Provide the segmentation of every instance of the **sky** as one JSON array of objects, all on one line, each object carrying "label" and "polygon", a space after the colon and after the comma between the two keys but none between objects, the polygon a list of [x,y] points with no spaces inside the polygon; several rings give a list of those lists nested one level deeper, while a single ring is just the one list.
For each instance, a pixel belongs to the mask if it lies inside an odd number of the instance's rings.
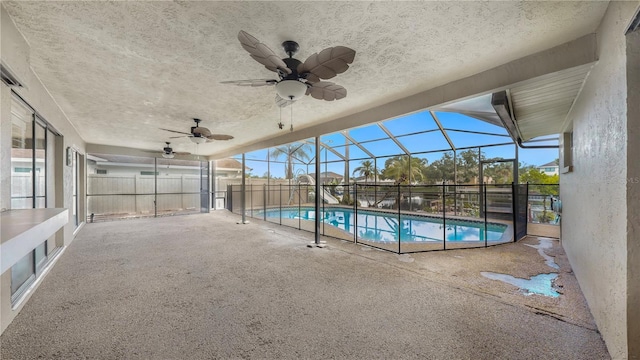
[{"label": "sky", "polygon": [[[495,144],[504,144],[482,148],[486,158],[500,157],[506,159],[515,159],[515,146],[505,129],[462,114],[449,112],[434,112],[458,152],[463,151],[467,148]],[[452,151],[449,143],[429,112],[425,111],[385,121],[381,123],[413,156],[426,159],[429,164],[442,157],[443,152]],[[332,148],[334,152],[321,148],[321,171],[332,171],[340,174],[344,174],[344,164],[336,152],[345,158],[348,150],[350,159],[360,159],[350,161],[350,173],[365,159],[370,159],[370,156],[340,133],[320,135],[320,141]],[[348,130],[348,135],[363,146],[368,152],[378,157],[377,164],[379,169],[383,168],[386,157],[403,154],[405,153],[379,126],[374,124]],[[528,149],[518,148],[518,161],[523,164],[539,166],[555,160],[559,155],[558,149]],[[252,169],[251,175],[264,176],[267,172],[267,148],[245,154],[246,165]],[[284,164],[271,161],[271,176],[276,177],[284,177]],[[557,136],[543,137],[554,140],[533,143],[530,145],[557,145]],[[295,172],[307,172],[307,165],[295,164]],[[314,146],[309,144],[308,149],[309,156],[314,157]],[[308,166],[308,173],[315,173],[314,164]],[[241,161],[241,153],[233,157]],[[284,162],[285,156],[276,161]],[[347,151],[346,143],[350,144]],[[312,144],[315,139],[309,139]]]}]

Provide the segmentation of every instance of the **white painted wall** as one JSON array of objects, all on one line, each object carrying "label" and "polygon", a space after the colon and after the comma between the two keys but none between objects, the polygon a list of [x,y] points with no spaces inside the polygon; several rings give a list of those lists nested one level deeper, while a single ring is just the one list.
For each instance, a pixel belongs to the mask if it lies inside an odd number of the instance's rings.
[{"label": "white painted wall", "polygon": [[[64,149],[71,145],[84,154],[85,148],[85,143],[54,100],[35,74],[31,70],[29,59],[30,49],[28,44],[17,30],[13,22],[6,12],[3,6],[0,6],[0,52],[2,60],[13,72],[25,87],[13,89],[63,136],[63,141],[56,145],[55,164],[51,170],[55,173],[55,184],[62,184],[60,194],[56,193],[50,198],[55,199],[56,207],[72,208],[72,168],[64,165]],[[11,106],[12,96],[11,89],[3,83],[0,84],[0,209],[11,209]],[[11,310],[10,269],[0,276],[0,311],[2,315],[0,321],[0,332],[4,330],[17,314],[26,301],[22,301],[20,306]],[[67,245],[73,240],[75,227],[69,210],[69,222],[61,231],[56,243],[60,245]]]},{"label": "white painted wall", "polygon": [[[613,359],[630,359],[628,335],[627,272],[628,235],[627,224],[629,208],[638,205],[628,202],[627,181],[629,163],[633,162],[637,165],[637,153],[632,155],[630,143],[636,144],[640,141],[638,137],[631,139],[627,131],[627,87],[625,30],[638,6],[638,2],[611,2],[601,24],[597,30],[599,62],[595,65],[569,116],[573,126],[573,172],[561,175],[561,183],[563,206],[562,242],[599,329]],[[569,164],[560,164],[562,168]]]}]

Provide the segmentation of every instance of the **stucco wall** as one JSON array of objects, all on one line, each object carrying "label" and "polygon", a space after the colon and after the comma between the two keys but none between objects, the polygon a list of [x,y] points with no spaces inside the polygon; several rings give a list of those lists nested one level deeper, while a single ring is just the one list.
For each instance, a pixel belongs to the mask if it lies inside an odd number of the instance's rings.
[{"label": "stucco wall", "polygon": [[627,287],[628,291],[627,310],[629,357],[633,359],[640,359],[640,29],[627,36],[627,116],[628,142],[627,173],[627,229],[628,233],[627,246]]},{"label": "stucco wall", "polygon": [[627,307],[627,169],[630,161],[627,128],[627,89],[625,29],[639,3],[633,2],[611,2],[597,32],[599,61],[594,67],[569,116],[573,126],[573,172],[561,175],[563,210],[562,242],[578,280],[611,355],[615,360],[628,358]]},{"label": "stucco wall", "polygon": [[[0,5],[0,36],[0,55],[3,61],[23,84],[25,88],[14,88],[13,90],[27,102],[49,123],[64,137],[56,144],[55,163],[53,167],[56,184],[63,184],[62,190],[54,195],[56,207],[70,208],[72,204],[72,168],[64,165],[64,149],[71,146],[77,149],[81,152],[85,152],[85,143],[71,124],[57,104],[35,74],[31,70],[29,63],[29,46],[22,36],[17,30],[3,7]],[[0,209],[11,209],[11,111],[12,89],[4,84],[0,83],[0,172],[1,176],[0,193]],[[4,330],[17,314],[24,302],[16,310],[11,310],[10,269],[0,276],[0,332]],[[68,245],[73,239],[75,227],[70,215],[69,223],[62,230],[56,242],[59,245]]]}]

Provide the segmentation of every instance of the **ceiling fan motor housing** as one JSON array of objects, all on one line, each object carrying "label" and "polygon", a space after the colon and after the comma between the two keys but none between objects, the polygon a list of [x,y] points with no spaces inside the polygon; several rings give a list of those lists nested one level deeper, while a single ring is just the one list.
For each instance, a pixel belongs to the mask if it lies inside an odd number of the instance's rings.
[{"label": "ceiling fan motor housing", "polygon": [[282,81],[283,80],[298,80],[300,76],[299,75],[297,71],[298,67],[302,62],[294,58],[285,58],[283,59],[282,59],[290,70],[291,70],[291,74],[287,74],[283,72],[279,72]]},{"label": "ceiling fan motor housing", "polygon": [[296,42],[291,40],[287,40],[282,43],[282,46],[284,50],[289,56],[290,58],[294,57],[292,56],[297,53],[299,49],[299,44]]}]

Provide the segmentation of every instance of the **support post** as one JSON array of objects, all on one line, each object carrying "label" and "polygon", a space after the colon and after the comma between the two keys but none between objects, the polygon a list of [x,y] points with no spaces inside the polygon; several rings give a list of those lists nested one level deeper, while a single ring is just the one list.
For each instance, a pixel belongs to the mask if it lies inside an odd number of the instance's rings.
[{"label": "support post", "polygon": [[401,186],[399,183],[398,186],[397,198],[398,214],[398,254],[401,254],[401,232],[402,228],[401,217],[401,209],[400,205],[401,201]]},{"label": "support post", "polygon": [[484,225],[485,233],[484,231],[485,243],[485,247],[489,246],[488,245],[487,222],[487,189],[486,184],[483,184],[484,192]]},{"label": "support post", "polygon": [[279,225],[282,225],[282,183],[280,183],[279,186]]},{"label": "support post", "polygon": [[157,178],[158,174],[157,169],[157,158],[154,158],[154,217],[157,217]]},{"label": "support post", "polygon": [[408,173],[409,185],[408,189],[409,193],[409,197],[408,199],[409,205],[409,211],[413,211],[412,206],[412,193],[411,189],[412,181],[412,175],[411,160],[411,156],[409,153],[408,158],[409,162],[408,163],[409,175]]},{"label": "support post", "polygon": [[301,184],[298,182],[298,222],[298,228],[300,231],[301,227],[301,188]]},{"label": "support post", "polygon": [[377,186],[378,176],[377,171],[378,173],[377,164],[377,159],[378,158],[374,157],[374,204],[378,201],[377,196]]},{"label": "support post", "polygon": [[320,245],[320,208],[321,190],[322,192],[320,181],[320,169],[321,171],[320,153],[321,149],[319,137],[315,137],[315,150],[316,154],[315,171],[316,174],[315,185],[315,242],[316,245]]},{"label": "support post", "polygon": [[314,201],[315,209],[315,221],[314,242],[308,245],[308,247],[319,247],[321,248],[326,246],[325,242],[320,240],[320,221],[321,223],[320,214],[320,202],[321,194],[320,173],[321,169],[320,154],[321,150],[320,139],[317,135],[315,138],[315,160],[316,158],[315,167],[316,178],[315,181],[315,197]]},{"label": "support post", "polygon": [[443,180],[442,187],[442,193],[443,213],[443,250],[446,250],[446,211],[445,206],[446,202],[445,183]]},{"label": "support post", "polygon": [[527,212],[525,224],[525,235],[529,234],[528,233],[529,214],[529,184],[527,181],[526,186],[526,206]]},{"label": "support post", "polygon": [[247,224],[248,222],[246,219],[246,184],[245,180],[246,176],[245,165],[245,153],[243,153],[242,156],[242,169],[241,190],[241,206],[242,220],[237,224]]},{"label": "support post", "polygon": [[453,186],[454,192],[454,215],[458,216],[457,197],[457,171],[456,158],[457,154],[455,149],[453,150],[454,156],[454,188]]},{"label": "support post", "polygon": [[357,192],[358,184],[354,182],[354,241],[357,245],[357,237],[358,225],[357,221],[358,209],[357,203],[358,205],[358,199],[357,201],[358,196]]},{"label": "support post", "polygon": [[515,182],[512,182],[512,217],[514,232],[514,240],[512,241],[516,242],[517,240],[518,228],[518,224],[517,203],[517,194]]}]

